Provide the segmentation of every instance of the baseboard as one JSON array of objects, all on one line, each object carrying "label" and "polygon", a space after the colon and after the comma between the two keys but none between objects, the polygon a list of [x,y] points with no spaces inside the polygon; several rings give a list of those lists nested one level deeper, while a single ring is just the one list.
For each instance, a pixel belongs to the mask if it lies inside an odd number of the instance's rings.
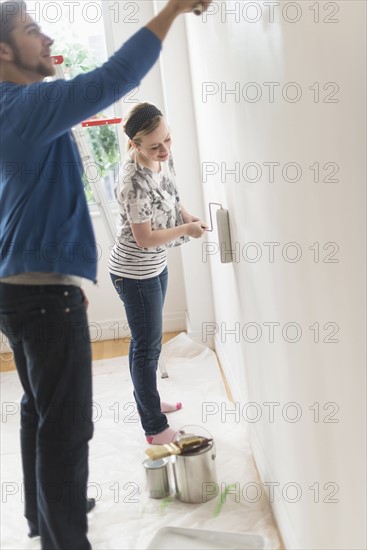
[{"label": "baseboard", "polygon": [[225,349],[218,335],[214,335],[214,347],[226,379],[234,402],[240,402],[241,398],[237,391],[238,385],[235,380],[233,374],[233,369],[230,368],[230,363]]},{"label": "baseboard", "polygon": [[[89,330],[92,344],[94,342],[108,340],[117,340],[131,336],[130,335],[130,331],[126,319],[120,319],[122,318],[96,322],[89,319]],[[163,332],[177,332],[186,330],[186,325],[185,312],[164,313],[163,320]],[[7,353],[12,351],[4,334],[0,332],[0,353]]]},{"label": "baseboard", "polygon": [[[292,527],[292,523],[282,498],[278,499],[274,498],[274,502],[270,503],[278,529],[283,541],[285,549],[300,550],[301,548],[300,544],[295,532]],[[262,483],[275,481],[276,477],[271,468],[266,457],[264,450],[258,437],[254,426],[250,426],[249,432],[251,448],[258,472]],[[269,494],[267,490],[265,494]]]},{"label": "baseboard", "polygon": [[[289,549],[296,550],[300,548],[295,534],[291,526],[291,521],[284,505],[284,501],[274,499],[274,502],[270,503],[279,531],[284,543],[284,548]],[[267,459],[263,448],[257,434],[255,427],[249,424],[249,428],[250,444],[256,466],[258,470],[259,476],[262,483],[274,481],[276,477],[272,471]],[[235,381],[228,356],[224,347],[219,337],[215,337],[215,349],[223,370],[233,397],[234,402],[240,402],[243,400],[237,391],[238,385]],[[264,491],[267,495],[269,489],[264,486]]]},{"label": "baseboard", "polygon": [[207,337],[207,341],[203,342],[202,332],[200,331],[194,331],[192,328],[188,312],[186,310],[185,323],[185,328],[186,332],[191,339],[195,342],[210,348],[211,350],[215,350],[214,336],[210,335]]},{"label": "baseboard", "polygon": [[7,339],[5,335],[1,332],[0,333],[0,354],[5,353],[9,353],[12,351],[10,347]]},{"label": "baseboard", "polygon": [[163,315],[163,332],[177,332],[186,330],[186,315],[184,311],[180,312],[167,313]]},{"label": "baseboard", "polygon": [[[126,319],[120,319],[114,319],[96,322],[97,321],[89,321],[89,328],[91,340],[93,342],[108,340],[119,340],[130,336],[130,330]],[[163,314],[163,333],[185,331],[186,327],[185,320],[185,313],[183,312],[171,313]]]}]

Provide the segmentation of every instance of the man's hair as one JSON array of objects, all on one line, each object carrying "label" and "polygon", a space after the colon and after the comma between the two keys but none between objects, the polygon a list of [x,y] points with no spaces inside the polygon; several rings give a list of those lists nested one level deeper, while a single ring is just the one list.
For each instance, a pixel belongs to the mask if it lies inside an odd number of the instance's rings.
[{"label": "man's hair", "polygon": [[15,24],[15,18],[20,14],[24,15],[26,11],[26,4],[24,0],[8,0],[1,3],[0,6],[0,41],[11,45],[11,33],[14,28]]}]

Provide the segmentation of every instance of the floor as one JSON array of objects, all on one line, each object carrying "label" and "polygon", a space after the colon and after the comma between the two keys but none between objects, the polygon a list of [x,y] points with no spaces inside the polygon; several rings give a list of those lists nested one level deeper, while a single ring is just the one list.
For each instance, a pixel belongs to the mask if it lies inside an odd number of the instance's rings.
[{"label": "floor", "polygon": [[[95,433],[90,445],[90,468],[89,495],[96,498],[98,504],[89,517],[89,538],[95,550],[125,550],[172,547],[172,529],[198,529],[236,532],[240,538],[239,546],[227,542],[223,548],[265,548],[278,549],[282,547],[269,503],[261,489],[261,485],[248,441],[245,427],[235,423],[233,415],[228,415],[224,423],[219,416],[203,414],[214,404],[231,407],[215,354],[206,347],[191,341],[185,333],[165,335],[164,355],[169,377],[158,381],[162,398],[167,401],[183,401],[183,410],[169,414],[170,425],[174,428],[213,436],[215,443],[215,462],[216,480],[212,482],[218,493],[206,502],[198,504],[183,503],[176,498],[172,481],[172,464],[170,473],[173,490],[170,496],[163,499],[150,499],[146,490],[143,463],[147,446],[134,406],[126,354],[129,343],[101,342],[94,348],[94,377]],[[40,539],[27,539],[25,522],[22,518],[23,500],[18,436],[19,428],[19,412],[17,408],[21,391],[17,375],[10,367],[10,361],[6,361],[7,371],[1,373],[1,390],[2,410],[9,412],[1,424],[2,449],[1,454],[2,484],[1,549],[28,550],[40,548]],[[215,545],[203,546],[192,538],[188,548],[220,548],[217,535]],[[153,537],[160,538],[150,546]]]},{"label": "floor", "polygon": [[[116,340],[103,340],[92,343],[92,355],[93,361],[128,355],[129,345],[129,338]],[[15,365],[12,357],[12,353],[2,353],[0,356],[0,373],[15,370]],[[233,401],[230,389],[218,359],[217,359],[219,368],[225,385],[227,396],[230,401]],[[181,332],[171,332],[163,334],[162,343],[164,344],[179,334]]]}]

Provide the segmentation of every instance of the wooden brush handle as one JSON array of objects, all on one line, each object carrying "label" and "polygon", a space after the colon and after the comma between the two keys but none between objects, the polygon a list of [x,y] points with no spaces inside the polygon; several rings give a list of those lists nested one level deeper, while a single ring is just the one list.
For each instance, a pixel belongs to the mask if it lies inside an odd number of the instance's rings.
[{"label": "wooden brush handle", "polygon": [[151,460],[158,460],[165,457],[182,454],[202,448],[206,446],[206,445],[213,440],[198,436],[187,436],[184,440],[184,438],[180,441],[159,445],[154,445],[145,451],[148,456]]},{"label": "wooden brush handle", "polygon": [[158,460],[162,458],[174,455],[180,454],[181,450],[177,445],[170,443],[171,444],[154,445],[149,448],[145,451],[148,456],[151,460]]}]

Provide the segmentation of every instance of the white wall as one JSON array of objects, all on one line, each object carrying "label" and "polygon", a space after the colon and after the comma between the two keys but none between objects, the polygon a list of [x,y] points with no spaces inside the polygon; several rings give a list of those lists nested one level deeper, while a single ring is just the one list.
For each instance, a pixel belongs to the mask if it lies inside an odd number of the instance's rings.
[{"label": "white wall", "polygon": [[[287,549],[365,548],[366,544],[362,527],[365,512],[364,433],[365,428],[363,351],[364,331],[364,191],[365,113],[364,2],[284,2],[280,3],[215,1],[212,14],[203,19],[189,14],[186,19],[191,66],[188,57],[184,20],[177,21],[164,46],[161,61],[147,77],[133,99],[148,100],[164,107],[173,131],[178,182],[185,206],[206,218],[209,201],[219,202],[229,209],[236,262],[226,265],[220,264],[218,252],[209,256],[199,241],[170,252],[171,283],[164,316],[174,322],[187,316],[192,336],[209,344],[212,336],[241,414],[241,421],[249,425],[253,451],[263,481],[277,484],[273,506]],[[100,245],[105,252],[99,267],[100,288],[90,288],[90,319],[103,325],[105,335],[110,338],[123,311],[109,280],[106,266],[108,245],[99,217],[94,222]],[[153,16],[155,2],[137,2],[136,24],[121,18],[111,26],[108,35],[110,52]],[[256,164],[243,177],[242,168],[249,163],[257,163],[262,171],[258,181],[254,181]],[[288,181],[297,174],[291,165],[282,176],[282,167],[295,162],[302,171],[300,181]],[[266,162],[280,163],[271,182]],[[276,323],[274,341],[270,343],[268,326],[263,323]],[[239,177],[221,171],[221,162],[229,170],[240,167]],[[323,181],[337,164],[336,182]],[[320,166],[320,182],[316,182],[312,168],[317,161]],[[217,244],[215,232],[206,238],[214,251]],[[269,243],[281,243],[274,248],[274,261],[269,261]],[[303,93],[299,101],[290,102],[295,89]],[[269,402],[274,404],[274,422],[269,422]],[[336,342],[325,341],[337,325]],[[250,102],[256,89],[263,96],[256,102]],[[269,101],[270,82],[274,83],[274,101]],[[203,168],[216,172],[204,181]],[[212,93],[203,100],[203,82]],[[333,85],[323,88],[332,81],[340,87],[332,98]],[[320,101],[315,101],[315,83],[319,83]],[[319,243],[320,261],[315,261],[315,243]],[[302,330],[299,341],[291,343],[296,330]],[[115,2],[104,2],[105,9],[111,13]],[[303,253],[298,262],[290,261],[296,251]],[[123,114],[130,105],[122,101],[118,107]],[[294,487],[303,492],[293,504]],[[319,322],[320,341],[316,343],[314,331]],[[263,415],[258,422],[249,422],[255,413]],[[290,422],[295,413],[303,415],[298,422]],[[269,8],[274,5],[274,22],[270,21]],[[320,502],[314,502],[318,482]],[[230,7],[241,11],[228,16]],[[239,96],[224,93],[239,89]],[[255,253],[262,254],[257,261],[251,261]],[[299,22],[288,22],[301,13]],[[313,22],[318,7],[320,20]],[[256,23],[256,6],[261,16]],[[282,337],[282,327],[290,327]],[[314,421],[319,406],[319,422]],[[214,308],[210,305],[213,288]],[[247,402],[257,404],[246,409]]]},{"label": "white wall", "polygon": [[[228,265],[220,264],[218,251],[210,256],[215,314],[204,330],[214,332],[217,350],[241,413],[241,421],[249,424],[254,455],[263,481],[278,483],[273,506],[287,549],[365,549],[365,383],[364,360],[365,320],[364,256],[365,252],[365,91],[365,26],[366,6],[364,2],[216,2],[200,23],[194,17],[187,17],[192,76],[202,168],[214,172],[201,182],[205,201],[221,202],[229,210],[236,261]],[[273,182],[264,163],[279,162]],[[320,164],[320,182],[316,182],[311,165]],[[269,326],[263,323],[277,323],[273,342],[269,336]],[[293,165],[282,176],[282,169],[291,162],[302,172],[299,179]],[[221,171],[221,162],[228,171],[240,167],[238,176]],[[268,402],[274,403],[274,422],[270,421]],[[336,166],[335,182],[324,180]],[[276,243],[273,262],[269,256],[270,244]],[[315,341],[315,323],[319,323],[320,341]],[[274,100],[269,99],[270,83],[274,83]],[[274,6],[274,21],[270,17],[269,4]],[[315,8],[319,8],[320,22],[315,21]],[[318,262],[314,256],[317,245],[321,254]],[[303,95],[292,103],[295,91]],[[314,496],[319,483],[319,503]],[[254,92],[263,95],[253,102]],[[313,94],[319,86],[320,100]],[[317,406],[320,414],[318,423],[315,417]],[[295,253],[302,255],[293,262]]]}]

